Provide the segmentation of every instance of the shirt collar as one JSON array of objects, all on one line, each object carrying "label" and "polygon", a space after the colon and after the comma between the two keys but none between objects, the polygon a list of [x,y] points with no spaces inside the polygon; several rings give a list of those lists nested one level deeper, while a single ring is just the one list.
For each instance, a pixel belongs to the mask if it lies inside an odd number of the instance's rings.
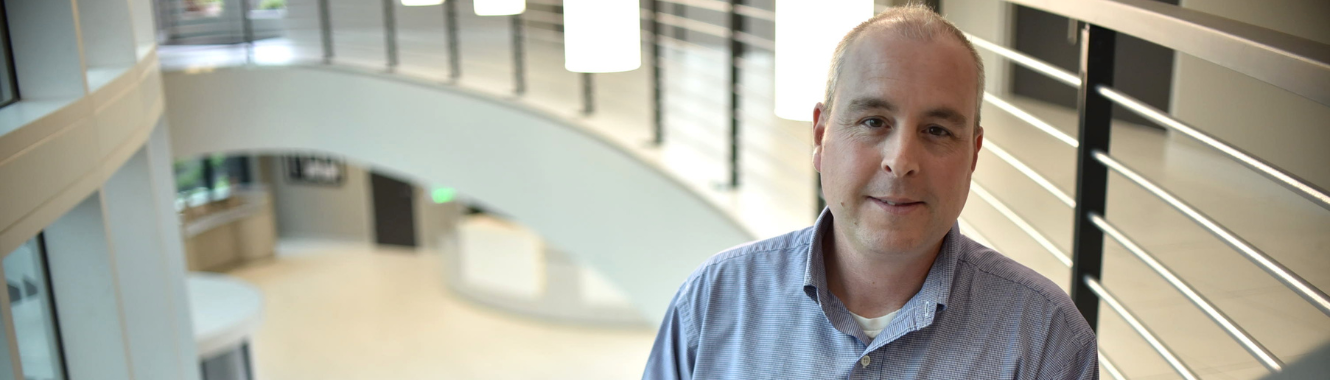
[{"label": "shirt collar", "polygon": [[[958,224],[954,224],[944,237],[940,250],[919,292],[908,303],[925,302],[944,307],[948,301],[957,261],[960,255],[958,240],[960,236]],[[832,234],[833,217],[828,208],[824,208],[813,226],[813,234],[808,249],[806,267],[803,286],[805,293],[820,305],[830,290],[827,284],[822,242]]]}]

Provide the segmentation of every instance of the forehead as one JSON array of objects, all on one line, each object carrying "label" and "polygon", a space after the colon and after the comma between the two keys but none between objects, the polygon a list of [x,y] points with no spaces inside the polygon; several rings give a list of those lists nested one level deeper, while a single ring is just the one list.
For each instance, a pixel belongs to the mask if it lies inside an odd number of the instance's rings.
[{"label": "forehead", "polygon": [[[975,62],[963,44],[950,36],[939,34],[930,39],[905,36],[891,30],[867,31],[852,43],[847,51],[836,90],[836,98],[844,100],[860,97],[878,97],[912,108],[952,107],[968,115],[973,121],[977,103],[978,81]],[[842,100],[836,104],[846,104]]]}]

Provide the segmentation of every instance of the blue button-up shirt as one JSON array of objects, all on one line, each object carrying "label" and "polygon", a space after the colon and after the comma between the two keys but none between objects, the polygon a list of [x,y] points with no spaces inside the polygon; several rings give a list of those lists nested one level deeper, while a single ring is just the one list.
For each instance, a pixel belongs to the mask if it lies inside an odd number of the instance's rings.
[{"label": "blue button-up shirt", "polygon": [[1097,338],[1068,296],[1047,278],[960,234],[956,226],[948,233],[920,291],[911,298],[875,339],[868,337],[827,285],[821,241],[831,233],[832,215],[825,209],[813,227],[726,250],[710,258],[684,282],[668,309],[645,370],[645,379],[1098,379]]}]

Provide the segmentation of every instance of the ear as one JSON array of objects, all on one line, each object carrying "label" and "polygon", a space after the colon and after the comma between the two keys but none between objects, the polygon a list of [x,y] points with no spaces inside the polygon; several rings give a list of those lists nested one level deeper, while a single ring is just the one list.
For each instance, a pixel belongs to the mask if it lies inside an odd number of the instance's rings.
[{"label": "ear", "polygon": [[976,125],[977,130],[975,134],[975,147],[972,160],[971,173],[976,169],[979,153],[982,148],[983,139],[984,135],[984,130],[982,126]]},{"label": "ear", "polygon": [[821,170],[821,161],[823,149],[823,144],[828,116],[828,112],[823,103],[818,102],[813,111],[813,140],[814,144],[813,157],[813,165],[820,174]]}]

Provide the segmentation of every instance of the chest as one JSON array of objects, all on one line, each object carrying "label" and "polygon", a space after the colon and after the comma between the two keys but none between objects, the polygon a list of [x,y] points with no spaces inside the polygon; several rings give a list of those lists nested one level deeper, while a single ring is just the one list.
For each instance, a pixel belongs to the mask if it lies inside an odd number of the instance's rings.
[{"label": "chest", "polygon": [[1006,334],[987,325],[980,331],[973,331],[955,318],[941,316],[930,325],[892,336],[886,331],[878,337],[890,342],[866,353],[867,346],[854,337],[835,328],[817,305],[792,303],[783,305],[748,305],[754,310],[711,319],[702,324],[694,378],[706,379],[1012,379],[1020,377],[1020,348],[988,343],[1010,341],[996,336]]}]

